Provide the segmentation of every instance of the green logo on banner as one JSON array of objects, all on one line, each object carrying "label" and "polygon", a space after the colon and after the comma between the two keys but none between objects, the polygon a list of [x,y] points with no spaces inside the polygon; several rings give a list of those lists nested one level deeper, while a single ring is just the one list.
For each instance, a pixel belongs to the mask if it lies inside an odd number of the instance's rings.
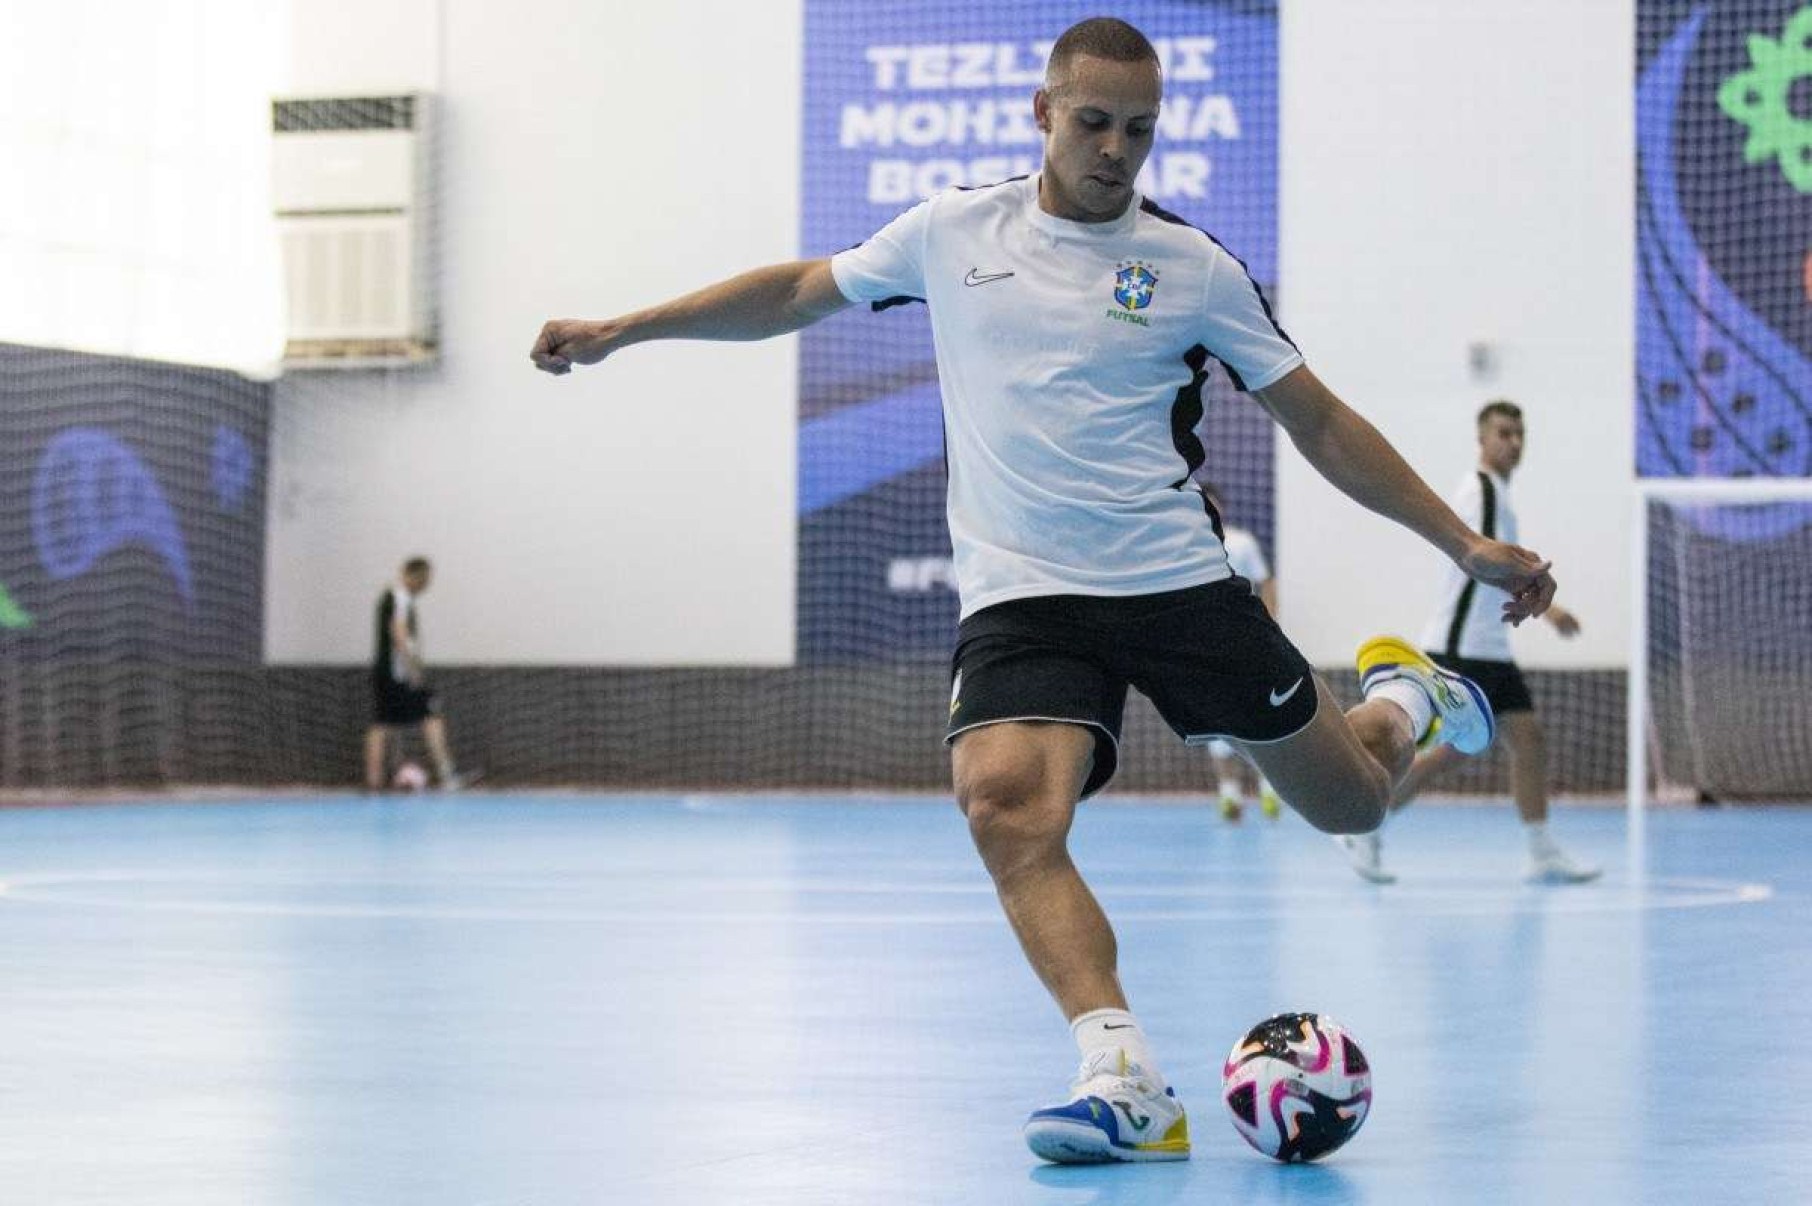
[{"label": "green logo on banner", "polygon": [[0,628],[11,629],[20,629],[32,627],[33,620],[29,614],[17,605],[3,585],[0,585]]},{"label": "green logo on banner", "polygon": [[1749,129],[1743,157],[1752,165],[1774,157],[1787,180],[1801,193],[1812,193],[1812,119],[1796,116],[1792,95],[1797,84],[1812,89],[1812,7],[1803,7],[1784,26],[1778,42],[1756,33],[1747,42],[1752,66],[1726,79],[1716,96],[1721,111]]}]

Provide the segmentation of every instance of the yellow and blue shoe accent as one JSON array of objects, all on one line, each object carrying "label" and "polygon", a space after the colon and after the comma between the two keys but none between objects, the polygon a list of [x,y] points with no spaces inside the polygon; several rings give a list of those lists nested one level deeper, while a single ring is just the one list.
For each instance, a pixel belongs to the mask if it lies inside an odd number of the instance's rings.
[{"label": "yellow and blue shoe accent", "polygon": [[1435,721],[1417,744],[1421,747],[1447,743],[1462,753],[1475,755],[1489,748],[1495,736],[1495,716],[1482,690],[1470,679],[1442,668],[1403,639],[1392,636],[1377,636],[1361,644],[1356,656],[1363,694],[1369,694],[1374,686],[1394,679],[1407,679],[1417,684],[1427,695],[1435,709]]},{"label": "yellow and blue shoe accent", "polygon": [[1099,1054],[1084,1066],[1070,1102],[1034,1111],[1025,1124],[1024,1133],[1029,1149],[1043,1160],[1061,1164],[1174,1161],[1190,1158],[1190,1143],[1186,1113],[1171,1087],[1159,1087],[1138,1064],[1129,1062],[1122,1051]]}]

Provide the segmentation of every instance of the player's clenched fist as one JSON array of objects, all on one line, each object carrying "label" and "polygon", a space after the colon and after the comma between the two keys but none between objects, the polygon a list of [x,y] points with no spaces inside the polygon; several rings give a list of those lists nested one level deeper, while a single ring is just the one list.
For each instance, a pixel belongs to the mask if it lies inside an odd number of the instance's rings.
[{"label": "player's clenched fist", "polygon": [[557,375],[567,374],[576,365],[592,365],[604,359],[615,347],[615,323],[568,319],[551,320],[544,324],[531,351],[531,359],[539,369]]}]

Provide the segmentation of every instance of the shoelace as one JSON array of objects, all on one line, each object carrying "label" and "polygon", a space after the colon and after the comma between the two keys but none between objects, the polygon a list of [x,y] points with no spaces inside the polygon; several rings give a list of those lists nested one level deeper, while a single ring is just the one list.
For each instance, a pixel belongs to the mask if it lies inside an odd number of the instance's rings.
[{"label": "shoelace", "polygon": [[1074,1084],[1078,1088],[1100,1076],[1110,1076],[1130,1086],[1134,1091],[1147,1096],[1156,1096],[1158,1092],[1147,1078],[1142,1066],[1131,1060],[1125,1060],[1122,1066],[1123,1052],[1116,1050],[1098,1051],[1083,1061]]}]

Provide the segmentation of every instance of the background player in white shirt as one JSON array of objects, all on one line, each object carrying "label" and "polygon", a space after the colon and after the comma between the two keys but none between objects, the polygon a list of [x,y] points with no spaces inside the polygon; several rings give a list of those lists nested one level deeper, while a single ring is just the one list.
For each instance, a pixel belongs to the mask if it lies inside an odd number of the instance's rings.
[{"label": "background player in white shirt", "polygon": [[[1223,497],[1212,482],[1202,479],[1197,483],[1222,519],[1222,535],[1229,563],[1234,573],[1249,583],[1274,620],[1278,613],[1277,587],[1270,564],[1258,539],[1250,530],[1227,521],[1227,511]],[[1264,776],[1239,757],[1227,741],[1216,738],[1208,747],[1219,785],[1219,808],[1222,818],[1230,822],[1239,822],[1243,815],[1243,798],[1249,786],[1256,791],[1264,817],[1275,819],[1280,815],[1280,799]]]},{"label": "background player in white shirt", "polygon": [[[1510,755],[1510,777],[1516,808],[1524,826],[1528,855],[1524,877],[1532,881],[1561,884],[1588,882],[1598,877],[1602,869],[1576,863],[1548,833],[1549,791],[1545,733],[1530,693],[1513,656],[1505,627],[1495,619],[1501,599],[1494,590],[1456,573],[1444,573],[1440,604],[1422,629],[1421,646],[1434,661],[1479,683],[1492,707]],[[1508,483],[1524,455],[1525,429],[1521,408],[1506,399],[1487,403],[1477,415],[1478,462],[1451,499],[1456,512],[1481,534],[1515,543],[1519,530]],[[1402,809],[1418,792],[1459,760],[1450,747],[1438,746],[1422,751],[1396,790],[1391,811]],[[1383,866],[1380,830],[1366,834],[1341,836],[1355,871],[1372,882],[1391,883],[1397,877]],[[1576,616],[1556,603],[1544,615],[1561,636],[1570,638],[1580,630]]]},{"label": "background player in white shirt", "polygon": [[1037,177],[935,195],[838,257],[762,267],[649,309],[605,320],[550,320],[530,350],[536,367],[558,376],[646,339],[759,339],[797,330],[859,301],[926,300],[938,359],[950,474],[948,514],[962,614],[953,669],[950,739],[957,799],[1026,957],[1068,1019],[1083,1060],[1068,1102],[1032,1113],[1023,1133],[1037,1155],[1060,1163],[1187,1159],[1187,1117],[1165,1082],[1118,979],[1116,935],[1066,849],[1076,804],[1113,773],[1124,695],[1136,685],[1186,740],[1232,739],[1309,822],[1330,833],[1370,831],[1379,824],[1420,739],[1432,736],[1476,752],[1494,733],[1484,696],[1396,638],[1375,638],[1359,650],[1366,700],[1347,713],[1228,567],[1216,517],[1189,480],[1204,458],[1191,421],[1211,359],[1254,395],[1318,472],[1355,501],[1414,530],[1472,575],[1508,591],[1503,617],[1514,624],[1546,610],[1556,586],[1539,555],[1473,533],[1370,425],[1317,379],[1273,320],[1261,294],[1230,252],[1140,198],[1133,185],[1153,145],[1163,85],[1151,43],[1125,22],[1100,17],[1075,25],[1056,42],[1032,108],[1045,145]]}]

